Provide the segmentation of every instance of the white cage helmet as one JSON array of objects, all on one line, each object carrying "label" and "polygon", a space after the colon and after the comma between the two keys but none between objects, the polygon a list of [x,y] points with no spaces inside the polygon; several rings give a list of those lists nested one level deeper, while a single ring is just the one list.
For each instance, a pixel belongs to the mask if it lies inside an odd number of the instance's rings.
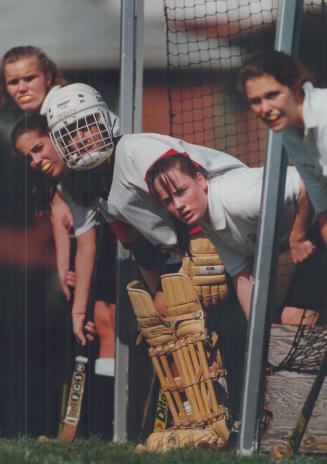
[{"label": "white cage helmet", "polygon": [[59,89],[51,96],[47,106],[46,114],[51,138],[59,154],[70,168],[77,170],[85,170],[94,168],[109,158],[112,154],[114,147],[112,130],[113,126],[110,116],[110,112],[100,93],[89,85],[80,83],[70,84]]}]

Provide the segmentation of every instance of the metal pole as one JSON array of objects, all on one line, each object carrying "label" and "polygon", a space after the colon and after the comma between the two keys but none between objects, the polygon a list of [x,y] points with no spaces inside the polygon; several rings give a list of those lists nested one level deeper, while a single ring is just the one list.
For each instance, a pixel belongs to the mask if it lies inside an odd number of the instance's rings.
[{"label": "metal pole", "polygon": [[[262,212],[257,245],[254,283],[251,300],[251,309],[247,341],[246,357],[243,382],[241,413],[241,427],[238,445],[238,451],[243,454],[252,454],[258,448],[258,413],[259,399],[261,395],[262,371],[262,364],[265,345],[266,324],[267,316],[273,307],[275,296],[275,279],[277,263],[277,252],[279,231],[277,226],[281,221],[277,220],[282,207],[284,194],[287,162],[287,158],[282,147],[281,134],[275,134],[269,130],[266,152],[266,159],[262,198]],[[302,0],[280,0],[279,5],[275,45],[275,49],[291,54],[299,44],[300,21],[302,16],[303,6]]]},{"label": "metal pole", "polygon": [[144,0],[137,0],[135,14],[136,27],[135,34],[135,82],[134,105],[134,132],[142,132],[142,123],[143,101],[143,80],[144,58]]},{"label": "metal pole", "polygon": [[134,94],[134,63],[135,59],[134,54],[134,43],[135,27],[134,20],[135,0],[122,0],[121,19],[121,58],[120,81],[120,92],[119,109],[120,125],[122,133],[131,133],[133,130]]},{"label": "metal pole", "polygon": [[[120,103],[119,108],[120,126],[122,134],[141,131],[143,78],[143,0],[122,0],[121,19],[121,66],[120,89]],[[118,244],[117,257],[117,296],[116,343],[116,364],[114,398],[114,441],[126,441],[128,432],[127,422],[128,410],[128,395],[129,337],[127,330],[129,325],[127,322],[131,313],[126,288],[127,283],[135,278],[133,261],[131,253]],[[141,58],[137,55],[142,50]]]}]

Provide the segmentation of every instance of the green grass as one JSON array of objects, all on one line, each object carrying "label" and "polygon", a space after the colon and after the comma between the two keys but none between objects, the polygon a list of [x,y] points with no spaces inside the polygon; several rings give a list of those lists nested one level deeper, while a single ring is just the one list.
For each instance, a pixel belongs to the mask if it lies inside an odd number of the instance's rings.
[{"label": "green grass", "polygon": [[[38,443],[34,438],[22,438],[13,439],[0,439],[0,464],[64,464],[68,463],[81,464],[181,464],[218,464],[237,463],[244,464],[249,463],[264,464],[273,463],[272,458],[267,455],[259,454],[249,457],[237,455],[233,452],[226,452],[207,450],[182,449],[171,451],[165,454],[158,454],[150,453],[138,454],[134,453],[134,445],[130,443],[126,444],[118,444],[97,439],[77,440],[70,445],[55,442],[45,443]],[[327,457],[297,456],[291,459],[280,461],[281,462],[314,464],[327,463]]]}]

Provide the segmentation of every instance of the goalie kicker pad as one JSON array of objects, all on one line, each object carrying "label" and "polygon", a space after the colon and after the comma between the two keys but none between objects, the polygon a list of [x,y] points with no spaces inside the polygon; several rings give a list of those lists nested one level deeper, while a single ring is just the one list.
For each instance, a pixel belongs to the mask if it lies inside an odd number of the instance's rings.
[{"label": "goalie kicker pad", "polygon": [[181,272],[189,276],[200,300],[205,307],[216,304],[225,299],[228,293],[228,289],[224,267],[224,265],[211,241],[200,231],[190,237],[190,247],[191,255],[183,258]]},{"label": "goalie kicker pad", "polygon": [[202,429],[210,425],[210,429],[220,438],[215,441],[221,445],[227,442],[229,435],[229,431],[226,421],[229,417],[228,408],[217,400],[217,382],[225,373],[224,369],[216,363],[208,364],[208,357],[204,346],[207,337],[203,310],[189,276],[178,273],[165,275],[161,277],[164,295],[167,306],[167,316],[162,316],[157,313],[151,297],[138,281],[134,281],[127,286],[130,299],[142,334],[149,345],[149,352],[155,371],[159,378],[162,388],[165,393],[175,428],[191,426]]},{"label": "goalie kicker pad", "polygon": [[149,451],[154,452],[159,452],[163,453],[173,449],[180,448],[187,446],[191,446],[197,448],[221,448],[226,444],[218,434],[210,427],[198,428],[173,428],[160,432],[152,433],[147,439],[145,445],[139,445],[135,448],[137,452]]}]

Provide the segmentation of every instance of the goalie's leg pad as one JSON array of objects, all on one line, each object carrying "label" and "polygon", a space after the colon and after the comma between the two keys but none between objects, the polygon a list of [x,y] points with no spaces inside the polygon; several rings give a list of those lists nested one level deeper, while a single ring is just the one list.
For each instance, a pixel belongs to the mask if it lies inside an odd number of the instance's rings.
[{"label": "goalie's leg pad", "polygon": [[[167,309],[167,320],[175,324],[176,345],[175,356],[184,388],[196,423],[220,420],[227,420],[228,412],[224,406],[218,405],[216,395],[213,386],[213,380],[217,381],[218,373],[218,367],[210,371],[208,363],[208,358],[204,346],[207,336],[204,323],[204,315],[197,295],[189,277],[180,273],[161,275],[162,286]],[[187,306],[189,313],[184,313]]]},{"label": "goalie's leg pad", "polygon": [[145,289],[141,282],[134,281],[127,285],[127,290],[136,316],[141,333],[149,345],[149,352],[155,372],[158,376],[161,386],[166,396],[168,405],[173,417],[174,422],[178,425],[186,425],[190,423],[186,416],[186,413],[180,393],[174,376],[171,367],[172,362],[168,358],[170,357],[175,346],[175,340],[174,329],[168,321],[167,321],[157,312],[152,299],[149,293]]},{"label": "goalie's leg pad", "polygon": [[[220,439],[225,442],[229,439],[229,432],[226,422],[228,418],[228,409],[223,405],[218,404],[214,384],[221,374],[222,366],[208,366],[208,356],[204,347],[207,337],[202,308],[190,278],[185,275],[179,273],[162,275],[162,284],[167,310],[167,317],[161,316],[157,313],[150,295],[142,288],[138,282],[133,282],[127,286],[131,302],[142,332],[150,346],[149,351],[155,370],[158,376],[176,426],[189,425],[202,427],[215,424],[216,433],[220,433]],[[173,363],[178,372],[174,372]],[[187,402],[189,409],[184,408]]]},{"label": "goalie's leg pad", "polygon": [[137,281],[134,281],[127,285],[127,289],[138,324],[142,334],[150,346],[156,346],[171,342],[174,338],[173,334],[173,330],[170,326],[157,311],[150,295],[145,289],[141,282]]}]

